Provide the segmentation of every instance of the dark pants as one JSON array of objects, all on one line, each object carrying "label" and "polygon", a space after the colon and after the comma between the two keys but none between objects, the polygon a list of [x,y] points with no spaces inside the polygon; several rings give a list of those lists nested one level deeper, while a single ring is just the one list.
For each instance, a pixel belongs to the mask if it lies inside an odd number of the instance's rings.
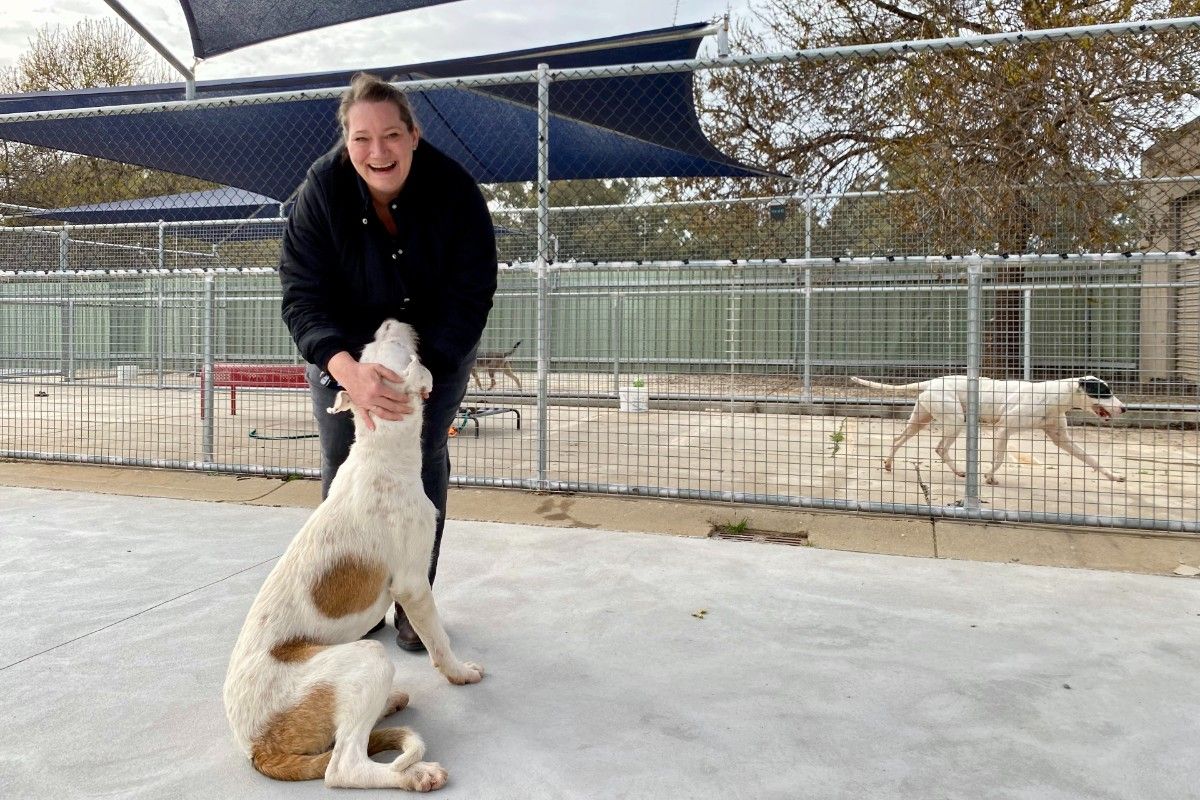
[{"label": "dark pants", "polygon": [[[457,372],[433,375],[433,388],[425,405],[421,440],[422,458],[422,480],[425,493],[438,510],[436,531],[429,570],[430,584],[434,582],[445,518],[450,471],[448,447],[448,430],[456,415],[466,391],[474,358],[473,353]],[[321,447],[322,499],[326,497],[333,479],[348,454],[354,439],[353,416],[349,413],[330,415],[325,410],[333,405],[336,391],[319,384],[320,370],[310,363],[306,370]]]}]

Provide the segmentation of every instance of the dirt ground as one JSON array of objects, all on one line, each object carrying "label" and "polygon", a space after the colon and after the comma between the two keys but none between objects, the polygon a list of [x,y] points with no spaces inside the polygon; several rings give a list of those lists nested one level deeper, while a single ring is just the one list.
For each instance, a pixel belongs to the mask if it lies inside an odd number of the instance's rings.
[{"label": "dirt ground", "polygon": [[[690,397],[678,408],[653,399],[648,413],[622,412],[616,406],[612,374],[553,375],[547,391],[568,398],[547,408],[546,480],[624,487],[673,488],[714,494],[727,493],[941,506],[962,501],[964,484],[932,452],[939,433],[927,429],[899,452],[894,472],[885,472],[880,464],[908,409],[900,402],[866,409],[837,403],[867,397],[878,403],[888,398],[859,387],[823,389],[816,397],[833,401],[818,413],[799,413],[790,403],[757,405],[732,398],[772,394],[799,397],[802,387],[760,378],[750,384],[741,376],[646,376],[651,397]],[[118,385],[103,377],[66,384],[55,378],[0,381],[0,450],[6,457],[56,457],[145,464],[168,462],[274,468],[302,473],[317,469],[319,458],[307,395],[303,390],[237,390],[238,415],[229,415],[228,389],[218,390],[211,425],[211,452],[205,452],[207,420],[200,419],[198,388],[190,376],[164,375],[164,389],[144,384]],[[1189,430],[1148,425],[1134,410],[1124,426],[1082,425],[1072,427],[1072,437],[1128,481],[1111,483],[1051,444],[1041,432],[1023,432],[1010,439],[1009,456],[998,485],[979,487],[984,508],[1162,520],[1200,518],[1200,438],[1193,413]],[[507,413],[484,417],[451,440],[454,474],[485,480],[520,480],[538,478],[540,421],[535,403],[510,384],[501,384],[492,396],[469,394],[466,403],[476,407],[508,407],[520,414]],[[990,463],[991,428],[981,434],[981,460]],[[535,375],[522,374],[523,393],[537,389]],[[965,437],[959,437],[955,458],[964,461]]]}]

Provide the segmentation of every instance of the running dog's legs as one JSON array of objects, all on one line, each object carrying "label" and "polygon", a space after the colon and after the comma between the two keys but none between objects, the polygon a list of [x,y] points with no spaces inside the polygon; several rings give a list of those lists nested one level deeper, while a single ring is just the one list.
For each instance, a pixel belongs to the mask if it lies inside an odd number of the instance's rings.
[{"label": "running dog's legs", "polygon": [[985,474],[986,483],[993,485],[998,484],[994,474],[1004,465],[1007,445],[1010,436],[1010,432],[1008,428],[1002,427],[996,431],[993,444],[993,459],[991,467]]},{"label": "running dog's legs", "polygon": [[1044,429],[1047,435],[1056,445],[1113,481],[1120,482],[1125,481],[1125,477],[1103,467],[1098,460],[1079,446],[1069,435],[1065,427],[1052,427]]},{"label": "running dog's legs", "polygon": [[942,436],[934,450],[947,466],[959,477],[965,477],[965,472],[959,469],[953,458],[953,444],[965,426],[963,411],[956,397],[950,393],[939,393],[923,397],[926,408],[942,426]]},{"label": "running dog's legs", "polygon": [[923,429],[933,421],[934,417],[924,406],[919,398],[910,415],[905,428],[893,441],[891,449],[884,461],[884,468],[887,472],[892,470],[894,456],[903,443]]}]

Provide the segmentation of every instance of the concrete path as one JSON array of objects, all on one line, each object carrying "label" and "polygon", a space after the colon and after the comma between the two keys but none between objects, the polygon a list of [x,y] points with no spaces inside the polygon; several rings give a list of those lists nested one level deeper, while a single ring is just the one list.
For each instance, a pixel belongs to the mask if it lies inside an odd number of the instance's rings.
[{"label": "concrete path", "polygon": [[[1200,739],[1200,693],[1195,646],[1200,636],[1200,585],[1189,579],[858,554],[774,545],[642,534],[450,521],[437,589],[440,607],[459,655],[485,663],[489,675],[479,686],[451,687],[432,670],[426,658],[392,650],[413,702],[390,722],[414,726],[450,773],[445,798],[1054,798],[1200,798],[1195,746]],[[259,776],[233,747],[219,695],[228,656],[246,609],[307,510],[0,487],[0,718],[0,798],[291,798],[349,796],[314,782],[284,785]]]}]

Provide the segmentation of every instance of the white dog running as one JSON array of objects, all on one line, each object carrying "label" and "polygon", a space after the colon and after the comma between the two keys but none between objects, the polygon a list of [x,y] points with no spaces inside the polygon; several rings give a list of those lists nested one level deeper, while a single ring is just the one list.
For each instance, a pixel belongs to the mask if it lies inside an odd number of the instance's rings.
[{"label": "white dog running", "polygon": [[[381,363],[403,377],[402,388],[412,395],[414,411],[398,421],[376,420],[376,430],[369,431],[355,407],[356,440],[323,501],[304,525],[267,578],[251,608],[232,654],[224,689],[225,708],[238,743],[261,773],[280,780],[324,779],[332,787],[390,787],[426,791],[444,786],[447,772],[438,764],[422,762],[424,743],[408,728],[372,729],[378,720],[406,706],[409,697],[394,686],[394,667],[379,641],[359,639],[381,618],[394,600],[400,602],[430,655],[433,665],[455,685],[479,682],[483,667],[456,659],[436,610],[427,576],[437,512],[422,489],[420,446],[422,396],[432,388],[431,375],[417,360],[415,334],[409,325],[387,320],[364,350],[362,361]],[[392,763],[375,762],[369,756],[390,749],[401,753]],[[344,393],[340,392],[331,414],[350,406]]]},{"label": "white dog running", "polygon": [[[996,484],[995,474],[1004,463],[1008,439],[1013,431],[1024,429],[1040,429],[1058,446],[1113,481],[1126,480],[1102,466],[1096,458],[1084,450],[1069,436],[1065,412],[1073,408],[1087,411],[1107,421],[1125,412],[1126,406],[1115,397],[1106,382],[1091,375],[1043,382],[979,379],[979,421],[996,425],[992,466],[984,475],[989,484]],[[935,421],[941,423],[943,435],[934,450],[957,476],[966,477],[953,460],[951,448],[966,424],[968,378],[964,376],[945,376],[926,381],[901,385],[884,384],[853,377],[852,381],[867,387],[918,395],[904,431],[894,439],[891,450],[884,462],[884,468],[890,472],[895,454],[904,442]]]}]

